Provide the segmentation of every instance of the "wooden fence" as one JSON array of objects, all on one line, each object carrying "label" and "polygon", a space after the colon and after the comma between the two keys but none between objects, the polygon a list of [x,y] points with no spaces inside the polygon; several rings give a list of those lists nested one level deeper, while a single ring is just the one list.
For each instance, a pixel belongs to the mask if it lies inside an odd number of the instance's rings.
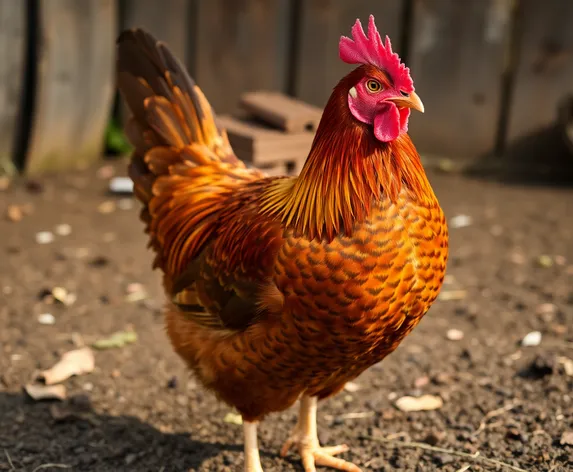
[{"label": "wooden fence", "polygon": [[102,154],[106,126],[112,114],[122,114],[122,107],[114,107],[114,40],[121,29],[142,25],[163,41],[183,60],[218,112],[233,112],[243,91],[264,89],[282,91],[322,107],[335,83],[351,68],[338,60],[337,47],[340,34],[347,34],[357,16],[366,21],[369,13],[375,14],[380,31],[389,34],[396,49],[411,68],[417,90],[426,105],[426,114],[412,117],[410,131],[421,153],[464,159],[502,150],[509,141],[552,124],[559,101],[573,89],[573,2],[565,0],[352,0],[0,0],[0,167],[8,171],[15,167],[31,173],[67,168],[91,162]]}]

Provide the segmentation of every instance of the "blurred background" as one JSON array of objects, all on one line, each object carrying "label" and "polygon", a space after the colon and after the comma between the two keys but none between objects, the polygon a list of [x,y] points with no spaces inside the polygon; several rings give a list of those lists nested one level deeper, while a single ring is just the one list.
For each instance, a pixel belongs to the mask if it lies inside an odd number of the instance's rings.
[{"label": "blurred background", "polygon": [[[288,115],[284,99],[259,95],[271,90],[307,103],[295,109],[314,126],[290,131],[266,123],[236,122],[235,151],[274,172],[296,171],[307,154],[317,119],[334,85],[352,68],[338,60],[338,37],[348,34],[356,18],[366,22],[370,12],[410,70],[427,112],[412,115],[409,129],[449,223],[451,252],[444,287],[428,315],[394,353],[319,408],[319,432],[322,443],[347,442],[352,450],[344,456],[366,471],[473,472],[494,470],[566,472],[573,461],[573,96],[573,0],[0,0],[0,470],[177,471],[234,472],[242,467],[242,434],[237,415],[199,386],[172,349],[165,334],[162,313],[164,299],[159,272],[150,270],[153,258],[127,174],[129,148],[122,131],[127,115],[114,84],[115,42],[120,30],[141,25],[167,44],[186,65],[218,113],[244,120],[246,92],[255,92],[277,123]],[[270,417],[259,428],[264,471],[301,471],[297,457],[279,458],[277,451],[296,418],[294,409]],[[88,363],[73,366],[79,374],[47,386],[38,381],[38,371],[59,365],[65,353],[92,347]],[[408,411],[397,406],[399,399],[411,396],[431,402]]]},{"label": "blurred background", "polygon": [[125,151],[119,131],[126,115],[114,88],[114,42],[121,29],[142,25],[167,44],[186,65],[219,114],[236,111],[242,92],[257,90],[279,91],[322,108],[333,86],[351,68],[338,60],[337,47],[339,35],[348,33],[356,17],[366,21],[369,13],[374,13],[381,33],[390,35],[394,48],[412,70],[416,89],[426,105],[427,114],[411,117],[411,135],[423,156],[451,159],[456,164],[481,158],[481,167],[500,167],[504,162],[490,156],[504,156],[520,169],[543,173],[557,166],[560,179],[571,160],[567,158],[570,134],[564,133],[571,113],[570,95],[573,91],[573,3],[567,0],[335,0],[71,0],[0,0],[0,167],[7,173],[21,168],[31,173],[68,168],[98,160],[101,155]]}]

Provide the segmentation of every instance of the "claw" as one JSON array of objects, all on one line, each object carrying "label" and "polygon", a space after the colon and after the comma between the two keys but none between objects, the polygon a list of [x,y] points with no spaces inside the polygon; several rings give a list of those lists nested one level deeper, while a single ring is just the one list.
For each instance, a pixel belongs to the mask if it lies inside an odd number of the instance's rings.
[{"label": "claw", "polygon": [[286,456],[289,450],[292,446],[296,445],[302,460],[305,472],[316,472],[316,466],[324,466],[329,467],[346,472],[361,472],[361,469],[349,462],[333,456],[349,451],[348,445],[342,445],[322,447],[320,446],[316,432],[316,421],[315,417],[316,409],[316,398],[304,397],[301,400],[301,410],[298,422],[292,434],[287,440],[282,447],[280,453],[282,457]]}]

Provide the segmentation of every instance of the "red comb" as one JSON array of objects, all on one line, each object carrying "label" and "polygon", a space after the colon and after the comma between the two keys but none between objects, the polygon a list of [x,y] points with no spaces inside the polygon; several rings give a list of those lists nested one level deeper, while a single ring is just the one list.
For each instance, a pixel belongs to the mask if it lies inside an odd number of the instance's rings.
[{"label": "red comb", "polygon": [[374,16],[370,14],[367,37],[358,18],[351,30],[352,38],[342,36],[339,43],[339,55],[342,60],[349,64],[371,64],[386,71],[392,78],[398,87],[409,93],[414,90],[412,79],[409,72],[409,68],[402,64],[398,55],[392,51],[390,39],[387,35],[383,44],[379,33],[375,24]]}]

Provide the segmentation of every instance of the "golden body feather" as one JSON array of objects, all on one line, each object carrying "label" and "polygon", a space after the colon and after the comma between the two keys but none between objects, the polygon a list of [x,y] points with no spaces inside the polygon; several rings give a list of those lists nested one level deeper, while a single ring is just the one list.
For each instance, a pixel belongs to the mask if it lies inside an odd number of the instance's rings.
[{"label": "golden body feather", "polygon": [[119,39],[118,82],[134,115],[126,131],[136,148],[129,168],[137,196],[145,204],[142,214],[156,257],[155,265],[164,272],[164,286],[171,303],[166,311],[167,332],[177,353],[186,361],[206,387],[239,410],[247,422],[256,420],[268,413],[288,408],[302,393],[323,398],[337,392],[347,382],[392,352],[423,316],[437,296],[445,273],[448,240],[445,219],[407,134],[392,143],[378,143],[368,127],[350,118],[345,101],[349,84],[370,67],[361,66],[339,83],[327,105],[306,165],[298,177],[268,178],[258,170],[246,168],[234,155],[224,131],[218,129],[207,100],[166,48],[141,30],[124,33]]}]

